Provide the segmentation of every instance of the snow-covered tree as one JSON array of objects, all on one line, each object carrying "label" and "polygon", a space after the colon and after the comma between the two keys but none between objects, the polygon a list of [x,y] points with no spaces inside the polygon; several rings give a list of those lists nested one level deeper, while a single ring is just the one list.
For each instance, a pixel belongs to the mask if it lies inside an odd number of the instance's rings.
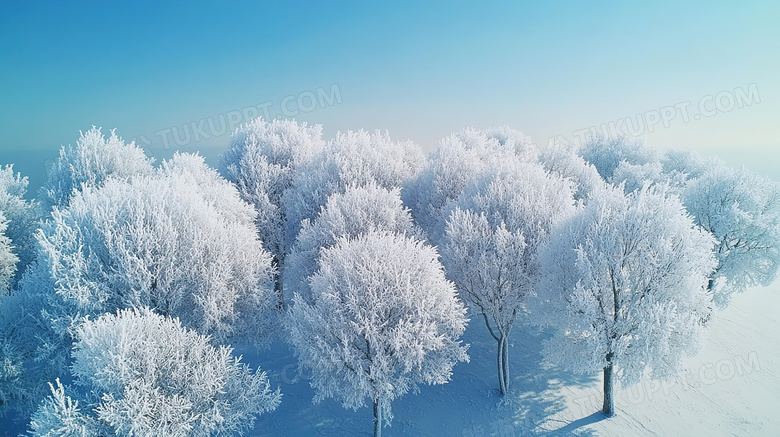
[{"label": "snow-covered tree", "polygon": [[718,264],[711,277],[708,286],[717,305],[725,306],[733,294],[754,286],[767,286],[775,280],[780,262],[780,184],[744,170],[735,170],[711,161],[707,169],[688,181],[684,188],[683,201],[688,211],[694,218],[696,223],[713,235],[716,241],[714,251]]},{"label": "snow-covered tree", "polygon": [[372,183],[387,189],[402,187],[407,181],[416,176],[425,164],[425,157],[419,146],[410,141],[395,142],[385,133],[378,131],[371,133],[362,130],[355,132],[338,133],[336,137],[328,142],[322,152],[306,163],[297,167],[294,172],[292,188],[286,191],[282,200],[285,208],[286,228],[286,241],[289,246],[294,242],[303,220],[315,218],[331,194],[343,192],[350,186],[362,186]]},{"label": "snow-covered tree", "polygon": [[12,251],[19,259],[15,275],[10,282],[10,287],[14,288],[26,267],[33,261],[35,250],[35,242],[34,233],[38,226],[39,214],[36,202],[24,198],[27,191],[28,179],[13,171],[13,165],[8,165],[0,169],[0,214],[4,215],[8,222],[4,235],[11,240]]},{"label": "snow-covered tree", "polygon": [[610,181],[619,165],[623,162],[639,166],[660,161],[661,155],[658,151],[645,145],[641,139],[635,139],[624,136],[607,137],[603,136],[592,136],[580,148],[579,153],[587,162],[595,166],[597,170],[604,180]]},{"label": "snow-covered tree", "polygon": [[707,279],[715,265],[712,249],[712,237],[694,224],[679,200],[660,190],[643,189],[627,195],[619,188],[608,188],[592,198],[584,209],[569,221],[558,227],[540,253],[541,274],[534,296],[528,298],[527,306],[533,322],[558,328],[556,334],[544,346],[545,357],[576,372],[591,372],[604,369],[604,414],[614,415],[613,377],[617,376],[626,387],[637,382],[648,368],[654,378],[668,377],[678,371],[683,355],[695,353],[702,328],[701,319],[708,311],[710,296],[706,291]]},{"label": "snow-covered tree", "polygon": [[467,128],[453,134],[453,137],[459,139],[466,144],[477,145],[486,145],[486,143],[493,143],[489,147],[497,147],[507,151],[521,160],[525,162],[532,162],[537,159],[539,151],[531,138],[519,131],[506,126],[500,126],[483,129]]},{"label": "snow-covered tree", "polygon": [[25,277],[27,289],[39,294],[55,307],[63,307],[57,316],[67,318],[105,313],[128,307],[149,306],[164,315],[179,317],[186,326],[222,340],[237,334],[247,334],[259,341],[263,325],[262,315],[273,302],[270,286],[272,269],[269,253],[263,249],[254,225],[255,213],[251,206],[243,201],[234,187],[205,165],[203,158],[195,155],[177,154],[152,175],[131,177],[128,181],[111,178],[98,188],[87,186],[73,197],[64,210],[55,210],[39,235],[40,248],[37,268],[43,271],[43,282],[35,273]]},{"label": "snow-covered tree", "polygon": [[344,407],[357,409],[365,404],[366,398],[373,403],[375,436],[380,436],[383,423],[389,423],[392,417],[390,402],[421,384],[442,384],[449,381],[452,368],[457,362],[469,360],[465,348],[459,340],[466,327],[465,307],[458,299],[453,284],[446,280],[435,249],[407,236],[372,232],[350,240],[341,238],[335,246],[323,250],[319,260],[319,269],[310,281],[315,302],[309,304],[296,294],[291,310],[291,340],[302,367],[310,369],[317,401],[330,397],[342,402]]},{"label": "snow-covered tree", "polygon": [[319,214],[313,222],[308,219],[304,220],[285,267],[285,285],[286,301],[290,303],[293,293],[299,293],[304,301],[311,302],[311,295],[308,278],[315,273],[318,267],[317,261],[321,250],[334,245],[341,238],[352,238],[374,231],[386,231],[404,235],[421,237],[421,232],[415,227],[409,210],[403,207],[399,188],[389,190],[380,187],[372,182],[365,186],[347,188],[345,192],[331,195]]},{"label": "snow-covered tree", "polygon": [[646,186],[657,184],[662,184],[673,190],[677,195],[680,192],[674,188],[681,186],[678,182],[670,179],[670,175],[663,173],[663,166],[660,161],[656,161],[644,164],[633,164],[626,161],[622,161],[615,170],[612,176],[609,180],[613,185],[622,187],[626,193],[629,193],[640,190]]},{"label": "snow-covered tree", "polygon": [[41,405],[31,418],[29,434],[38,437],[98,437],[100,428],[98,424],[84,409],[79,407],[79,401],[73,399],[65,393],[65,388],[57,377],[54,385],[49,382],[50,395],[43,400]]},{"label": "snow-covered tree", "polygon": [[208,338],[184,327],[179,320],[163,317],[147,309],[126,309],[113,314],[105,314],[94,320],[88,320],[78,326],[73,351],[74,364],[72,370],[78,387],[74,391],[85,392],[80,401],[71,399],[57,379],[57,387],[51,387],[52,394],[32,417],[31,434],[36,436],[107,435],[208,436],[241,433],[253,427],[255,416],[275,409],[280,403],[281,393],[272,390],[265,373],[254,372],[232,354],[232,348],[211,345]]},{"label": "snow-covered tree", "polygon": [[574,183],[576,189],[574,196],[576,200],[586,200],[590,194],[598,190],[603,186],[605,182],[593,165],[588,163],[580,156],[576,152],[573,148],[560,144],[555,144],[543,150],[539,155],[539,162],[544,168],[548,172],[570,180]]},{"label": "snow-covered tree", "polygon": [[0,296],[9,293],[14,276],[17,268],[18,258],[12,251],[12,240],[5,235],[7,228],[8,222],[5,218],[4,214],[0,210]]},{"label": "snow-covered tree", "polygon": [[252,204],[258,212],[257,223],[260,236],[265,248],[272,253],[277,269],[276,287],[281,299],[281,290],[284,259],[288,244],[284,241],[285,233],[285,209],[282,203],[282,194],[292,186],[294,172],[296,168],[309,161],[322,150],[324,145],[320,125],[309,126],[305,123],[298,124],[294,121],[282,120],[266,121],[258,118],[240,127],[233,133],[227,151],[222,155],[220,169],[225,178],[236,185],[243,199]]},{"label": "snow-covered tree", "polygon": [[705,158],[693,151],[689,150],[668,150],[661,159],[664,173],[671,176],[670,180],[678,180],[682,182],[699,177],[708,169],[714,166],[725,165],[723,162],[716,158]]},{"label": "snow-covered tree", "polygon": [[537,151],[530,139],[518,131],[504,127],[484,130],[468,129],[453,134],[443,139],[425,167],[416,178],[409,181],[402,194],[404,203],[409,206],[415,219],[433,242],[439,243],[444,227],[443,213],[448,203],[456,199],[475,176],[487,168],[491,168],[507,160],[518,160],[532,162],[537,159]]},{"label": "snow-covered tree", "polygon": [[499,390],[502,395],[506,394],[510,386],[508,337],[517,318],[522,313],[525,298],[532,290],[540,267],[537,258],[538,248],[545,243],[552,229],[575,212],[572,184],[566,179],[547,173],[540,165],[521,163],[511,165],[510,161],[477,177],[458,199],[447,218],[441,253],[448,276],[465,295],[470,303],[472,311],[481,315],[491,335],[497,341],[497,359]]},{"label": "snow-covered tree", "polygon": [[20,281],[19,292],[7,298],[0,309],[2,337],[16,346],[10,357],[16,363],[27,363],[22,382],[8,381],[7,395],[22,405],[42,394],[42,384],[59,376],[67,366],[73,331],[84,319],[125,308],[147,306],[165,316],[178,317],[186,327],[211,336],[218,342],[248,340],[260,345],[269,341],[276,328],[271,257],[263,248],[256,231],[254,208],[241,199],[235,187],[205,165],[201,156],[181,154],[167,161],[151,175],[131,177],[128,181],[111,177],[99,187],[87,186],[75,195],[63,210],[56,208],[38,233],[38,257]]},{"label": "snow-covered tree", "polygon": [[48,179],[40,189],[40,200],[45,210],[49,211],[55,206],[62,208],[66,206],[72,196],[86,185],[97,187],[110,177],[126,179],[134,175],[148,175],[153,171],[152,159],[146,157],[143,150],[132,142],[127,144],[112,131],[108,139],[103,135],[100,128],[93,128],[86,132],[81,132],[75,147],[70,145],[61,147],[58,159],[48,171]]}]

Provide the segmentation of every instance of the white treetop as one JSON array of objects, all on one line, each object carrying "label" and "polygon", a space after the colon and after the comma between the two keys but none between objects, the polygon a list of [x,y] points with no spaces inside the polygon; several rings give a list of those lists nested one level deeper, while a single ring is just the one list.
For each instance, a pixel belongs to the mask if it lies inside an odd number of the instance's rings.
[{"label": "white treetop", "polygon": [[7,228],[8,222],[0,210],[0,295],[8,294],[11,288],[11,285],[17,269],[18,257],[12,252],[12,240],[5,235]]},{"label": "white treetop", "polygon": [[292,186],[294,172],[296,168],[308,162],[323,150],[322,126],[283,120],[266,121],[259,118],[237,128],[232,136],[227,150],[221,157],[221,172],[225,178],[235,184],[243,199],[255,206],[258,213],[257,219],[260,236],[266,248],[272,252],[277,258],[282,257],[287,246],[284,240],[285,226],[284,208],[282,204],[283,193]]},{"label": "white treetop", "polygon": [[327,143],[324,150],[311,161],[296,168],[292,187],[283,196],[287,225],[286,240],[290,245],[294,242],[303,220],[315,218],[331,194],[344,192],[349,186],[362,186],[373,183],[386,189],[390,189],[403,186],[406,182],[418,174],[425,164],[425,157],[418,145],[410,141],[395,142],[385,133],[378,131],[371,133],[362,130],[355,132],[338,133],[336,137]]},{"label": "white treetop", "polygon": [[615,171],[622,162],[627,162],[633,165],[642,165],[657,162],[661,159],[661,154],[653,148],[646,146],[642,140],[623,136],[612,137],[592,136],[580,147],[579,154],[589,163],[594,165],[603,179],[609,181],[613,176]]},{"label": "white treetop", "polygon": [[329,197],[326,204],[313,222],[308,219],[304,220],[294,246],[285,263],[285,291],[289,301],[294,293],[298,293],[307,302],[311,300],[311,294],[309,286],[309,279],[317,270],[320,251],[333,245],[341,238],[352,238],[374,231],[385,231],[410,236],[420,237],[421,232],[414,225],[409,210],[403,207],[399,188],[389,190],[380,187],[372,182],[365,186],[350,187],[343,193],[334,194]]},{"label": "white treetop", "polygon": [[99,186],[109,177],[126,179],[134,175],[149,175],[153,170],[152,164],[153,159],[147,157],[142,149],[132,142],[127,144],[112,131],[108,139],[103,135],[100,128],[93,128],[86,132],[80,132],[80,137],[75,146],[63,146],[60,150],[59,157],[48,171],[48,179],[40,189],[40,200],[45,210],[50,210],[55,206],[62,208],[66,206],[75,191],[80,191],[84,185]]},{"label": "white treetop", "polygon": [[487,168],[491,168],[507,160],[531,162],[537,159],[537,151],[530,139],[520,132],[507,128],[494,128],[485,130],[467,129],[444,138],[418,177],[410,181],[402,194],[405,203],[409,206],[416,221],[428,235],[431,241],[438,243],[444,230],[444,221],[443,212],[448,203],[456,199],[474,177]]},{"label": "white treetop", "polygon": [[574,183],[576,189],[574,196],[576,200],[586,200],[591,193],[600,189],[605,182],[604,181],[594,166],[585,161],[582,157],[577,154],[574,148],[565,146],[560,144],[554,144],[540,152],[539,157],[539,162],[544,168],[548,172],[570,180]]},{"label": "white treetop", "polygon": [[7,222],[7,227],[5,231],[5,236],[10,239],[11,250],[19,259],[16,269],[16,273],[9,284],[11,288],[15,286],[28,265],[32,262],[35,252],[35,231],[39,225],[39,213],[36,202],[24,199],[27,190],[28,179],[13,171],[13,165],[7,165],[0,169],[0,214],[4,215]]},{"label": "white treetop", "polygon": [[63,343],[43,347],[59,354],[67,349],[72,325],[86,315],[96,315],[122,308],[148,306],[165,315],[179,317],[186,326],[221,340],[236,337],[245,337],[262,344],[273,302],[270,254],[263,249],[255,229],[253,208],[242,200],[234,187],[206,166],[200,156],[175,155],[151,176],[135,176],[127,181],[111,178],[99,188],[86,187],[61,211],[56,209],[38,235],[40,247],[37,264],[21,281],[30,302],[44,301],[46,314],[41,316],[43,326],[50,324]]}]

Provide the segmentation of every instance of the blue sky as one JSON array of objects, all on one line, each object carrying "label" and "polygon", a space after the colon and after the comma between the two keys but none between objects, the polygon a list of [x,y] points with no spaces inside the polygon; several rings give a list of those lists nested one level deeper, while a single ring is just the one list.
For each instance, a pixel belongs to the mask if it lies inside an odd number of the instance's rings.
[{"label": "blue sky", "polygon": [[0,163],[32,151],[51,157],[62,144],[74,143],[80,131],[95,125],[115,129],[120,136],[145,143],[151,155],[165,156],[165,145],[188,151],[226,146],[228,135],[222,129],[258,112],[323,124],[327,136],[344,129],[386,129],[396,138],[410,138],[432,151],[441,137],[467,126],[507,125],[524,131],[541,145],[553,138],[572,142],[584,129],[635,124],[634,132],[656,147],[692,148],[779,178],[780,134],[780,2],[544,2],[534,6],[515,2],[431,2],[421,5],[411,2],[339,2],[53,2],[0,0]]}]

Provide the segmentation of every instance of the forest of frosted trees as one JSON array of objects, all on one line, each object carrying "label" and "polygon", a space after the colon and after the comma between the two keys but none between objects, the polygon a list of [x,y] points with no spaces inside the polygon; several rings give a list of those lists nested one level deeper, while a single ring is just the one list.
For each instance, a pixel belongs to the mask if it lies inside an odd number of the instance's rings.
[{"label": "forest of frosted trees", "polygon": [[384,132],[350,131],[323,139],[321,127],[293,121],[256,119],[235,130],[216,170],[199,155],[182,153],[156,163],[134,144],[96,128],[83,132],[74,145],[64,146],[38,193],[27,193],[27,178],[15,173],[11,162],[0,169],[0,416],[12,411],[26,419],[31,436],[177,435],[202,436],[240,434],[262,424],[261,415],[273,414],[285,397],[262,370],[245,363],[232,347],[244,343],[262,349],[275,342],[289,343],[319,402],[330,397],[347,408],[373,407],[374,436],[393,421],[392,401],[427,385],[446,384],[470,355],[462,337],[469,324],[483,324],[495,354],[495,373],[483,376],[500,398],[510,392],[513,368],[507,338],[525,326],[542,326],[554,332],[542,349],[547,362],[576,373],[603,374],[603,415],[615,415],[615,383],[628,387],[646,378],[666,379],[679,370],[684,357],[696,354],[713,313],[728,305],[733,294],[774,281],[780,262],[780,184],[689,151],[658,151],[634,139],[595,137],[576,147],[553,145],[540,149],[525,135],[509,128],[466,129],[444,138],[429,157],[412,141],[396,141]]}]

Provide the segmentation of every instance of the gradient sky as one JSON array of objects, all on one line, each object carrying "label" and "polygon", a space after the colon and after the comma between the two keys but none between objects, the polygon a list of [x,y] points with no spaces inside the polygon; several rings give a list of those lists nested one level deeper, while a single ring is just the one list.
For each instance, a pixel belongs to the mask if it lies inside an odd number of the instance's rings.
[{"label": "gradient sky", "polygon": [[[656,147],[692,148],[780,179],[780,2],[541,2],[537,5],[479,2],[383,2],[165,2],[49,2],[0,0],[0,163],[10,162],[28,151],[41,151],[41,160],[54,156],[60,145],[74,143],[80,131],[95,125],[115,129],[120,136],[145,143],[151,155],[165,156],[165,139],[184,152],[226,146],[229,137],[218,128],[227,121],[264,107],[270,116],[288,116],[323,125],[326,136],[345,129],[387,129],[395,139],[411,138],[431,151],[443,136],[468,126],[483,127],[505,125],[522,130],[543,146],[552,136],[572,142],[580,130],[633,117],[641,122],[635,131]],[[651,128],[653,112],[685,107],[687,123],[681,114]],[[193,143],[193,124],[204,126],[206,135]],[[744,105],[731,104],[741,91],[752,98]],[[708,116],[698,113],[702,101]],[[316,95],[327,98],[311,104]]]}]

